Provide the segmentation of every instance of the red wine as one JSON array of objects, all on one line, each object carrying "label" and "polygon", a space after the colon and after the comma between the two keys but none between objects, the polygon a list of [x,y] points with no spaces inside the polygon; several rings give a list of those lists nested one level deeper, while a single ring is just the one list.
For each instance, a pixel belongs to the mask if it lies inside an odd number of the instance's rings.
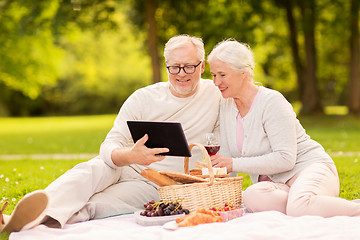
[{"label": "red wine", "polygon": [[220,147],[219,145],[210,145],[208,146],[203,146],[205,147],[207,151],[210,156],[214,155],[219,151]]}]

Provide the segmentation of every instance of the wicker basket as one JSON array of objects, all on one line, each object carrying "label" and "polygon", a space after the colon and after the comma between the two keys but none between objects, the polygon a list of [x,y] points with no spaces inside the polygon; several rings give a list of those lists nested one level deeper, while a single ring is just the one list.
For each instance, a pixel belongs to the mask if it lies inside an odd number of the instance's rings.
[{"label": "wicker basket", "polygon": [[[189,144],[190,150],[195,146],[200,148],[207,162],[210,175],[209,182],[175,185],[165,186],[158,189],[161,200],[169,201],[174,200],[181,200],[182,205],[183,207],[192,211],[202,207],[209,208],[213,206],[218,207],[223,207],[226,202],[230,202],[235,206],[240,206],[242,202],[242,184],[243,176],[235,177],[217,178],[215,179],[209,155],[203,145],[197,143]],[[184,165],[185,174],[189,174],[189,158],[185,156]]]}]

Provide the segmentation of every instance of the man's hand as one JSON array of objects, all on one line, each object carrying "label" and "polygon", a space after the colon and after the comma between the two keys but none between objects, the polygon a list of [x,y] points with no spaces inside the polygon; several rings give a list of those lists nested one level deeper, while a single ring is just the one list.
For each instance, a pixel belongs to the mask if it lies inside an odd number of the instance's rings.
[{"label": "man's hand", "polygon": [[225,167],[227,168],[227,172],[229,173],[233,171],[233,163],[232,158],[228,158],[220,155],[214,155],[210,157],[211,161],[213,167],[216,167],[220,168]]},{"label": "man's hand", "polygon": [[123,166],[132,164],[149,165],[154,162],[161,161],[166,157],[158,154],[169,152],[169,148],[148,148],[144,145],[148,139],[148,135],[146,134],[134,144],[134,146],[129,149],[119,148],[116,149],[112,152],[111,157],[115,165],[119,166]]}]

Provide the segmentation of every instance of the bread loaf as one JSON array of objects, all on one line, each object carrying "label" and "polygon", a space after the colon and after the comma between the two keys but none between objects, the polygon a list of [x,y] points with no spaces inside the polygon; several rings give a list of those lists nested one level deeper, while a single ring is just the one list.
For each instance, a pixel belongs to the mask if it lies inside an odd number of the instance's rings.
[{"label": "bread loaf", "polygon": [[179,184],[176,181],[156,171],[152,169],[146,169],[141,172],[141,174],[142,176],[147,179],[151,181],[161,187],[166,186]]}]

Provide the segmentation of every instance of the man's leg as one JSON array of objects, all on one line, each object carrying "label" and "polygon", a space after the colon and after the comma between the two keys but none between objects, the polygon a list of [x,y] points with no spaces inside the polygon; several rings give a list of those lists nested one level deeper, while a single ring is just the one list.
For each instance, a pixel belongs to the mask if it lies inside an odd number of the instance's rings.
[{"label": "man's leg", "polygon": [[104,189],[117,182],[120,177],[121,172],[121,168],[112,168],[105,163],[102,159],[98,158],[93,159],[79,164],[65,173],[49,185],[45,190],[50,199],[48,208],[45,220],[50,220],[59,222],[61,227],[77,212],[84,207],[92,196],[96,193],[103,191]]},{"label": "man's leg", "polygon": [[91,219],[97,219],[117,215],[130,213],[142,209],[144,204],[152,199],[156,201],[160,199],[157,190],[153,185],[143,178],[142,178],[140,174],[130,167],[123,167],[121,173],[121,178],[119,182],[110,186],[102,191],[97,193],[89,199],[89,200],[82,209],[71,217],[67,223],[74,223],[84,221]]}]

